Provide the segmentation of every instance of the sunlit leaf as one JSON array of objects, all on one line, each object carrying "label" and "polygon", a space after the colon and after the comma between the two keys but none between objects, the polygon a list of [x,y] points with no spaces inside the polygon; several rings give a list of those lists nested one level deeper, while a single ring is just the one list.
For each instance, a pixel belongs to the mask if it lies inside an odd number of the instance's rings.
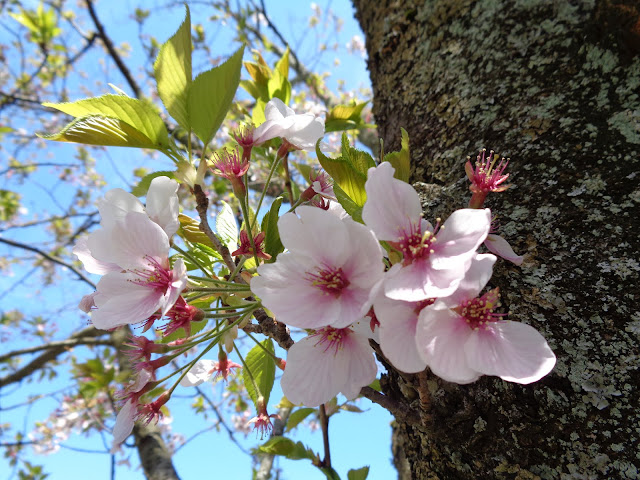
[{"label": "sunlit leaf", "polygon": [[276,256],[284,250],[284,247],[281,241],[277,225],[279,217],[279,210],[284,198],[281,196],[274,200],[268,213],[263,218],[261,226],[263,232],[265,232],[264,249],[272,258],[271,261],[275,261]]},{"label": "sunlit leaf", "polygon": [[147,148],[166,148],[168,144],[168,134],[164,123],[153,104],[146,100],[141,100],[122,95],[108,94],[97,97],[89,98],[73,102],[55,104],[46,102],[42,105],[61,111],[77,118],[92,116],[100,116],[120,120],[139,132],[148,139],[148,143],[144,145],[137,145]]},{"label": "sunlit leaf", "polygon": [[222,208],[216,217],[216,228],[217,234],[223,244],[233,251],[237,249],[238,230],[235,216],[231,207],[228,203],[222,201],[223,206]]},{"label": "sunlit leaf", "polygon": [[404,128],[401,128],[401,133],[402,137],[401,142],[401,150],[398,152],[390,152],[384,156],[384,160],[390,162],[395,169],[394,177],[405,182],[409,182],[410,172],[410,159],[409,138],[408,134]]},{"label": "sunlit leaf", "polygon": [[185,4],[186,12],[184,21],[174,35],[162,45],[154,64],[154,71],[158,89],[158,93],[169,114],[185,129],[189,130],[191,126],[189,111],[189,91],[192,81],[192,64],[191,60],[192,50],[190,15],[189,6]]},{"label": "sunlit leaf", "polygon": [[191,127],[201,141],[207,145],[221,125],[230,107],[240,81],[240,74],[244,45],[224,63],[212,69],[197,76],[191,86],[189,93],[189,110]]},{"label": "sunlit leaf", "polygon": [[[274,383],[276,366],[272,355],[269,355],[265,350],[274,354],[274,346],[271,339],[266,339],[259,345],[255,345],[250,351],[245,358],[246,368],[243,369],[243,378],[246,390],[258,409],[257,401],[260,394],[264,397],[264,403],[267,404]],[[251,377],[252,376],[260,392],[256,392]]]}]

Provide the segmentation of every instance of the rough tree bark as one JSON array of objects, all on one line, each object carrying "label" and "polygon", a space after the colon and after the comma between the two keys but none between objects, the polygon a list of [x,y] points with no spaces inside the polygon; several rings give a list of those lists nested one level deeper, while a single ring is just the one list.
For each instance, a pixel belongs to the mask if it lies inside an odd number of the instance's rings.
[{"label": "rough tree bark", "polygon": [[426,217],[445,216],[469,199],[463,168],[465,158],[485,146],[511,158],[512,189],[489,198],[489,207],[500,216],[501,230],[518,253],[527,255],[521,269],[500,261],[490,283],[501,288],[503,305],[512,319],[529,323],[541,331],[559,357],[556,368],[548,377],[528,387],[486,377],[468,387],[449,384],[427,374],[402,376],[391,370],[382,383],[384,393],[419,410],[424,420],[417,425],[396,420],[393,437],[394,459],[401,479],[587,479],[640,477],[639,339],[640,163],[640,7],[637,0],[434,0],[430,1],[354,0],[356,15],[365,33],[374,95],[374,113],[387,151],[399,147],[400,126],[408,130],[411,140],[414,181],[423,182]]}]

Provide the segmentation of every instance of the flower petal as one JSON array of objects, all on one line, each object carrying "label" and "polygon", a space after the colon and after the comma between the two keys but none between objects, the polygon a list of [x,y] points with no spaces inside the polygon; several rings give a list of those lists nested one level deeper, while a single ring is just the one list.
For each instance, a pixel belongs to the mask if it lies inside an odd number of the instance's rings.
[{"label": "flower petal", "polygon": [[519,266],[523,263],[523,256],[517,255],[507,241],[501,236],[493,234],[489,234],[484,243],[488,250],[497,255]]},{"label": "flower petal", "polygon": [[180,386],[186,387],[197,386],[210,379],[216,366],[216,362],[212,360],[204,359],[196,362],[190,369],[180,382]]},{"label": "flower petal", "polygon": [[101,219],[101,225],[106,228],[111,228],[117,222],[123,220],[127,213],[132,212],[144,213],[144,207],[138,198],[120,188],[107,191],[104,198],[98,199],[97,204]]},{"label": "flower petal", "polygon": [[114,453],[132,432],[134,424],[134,420],[137,413],[137,406],[133,401],[128,401],[120,410],[116,418],[116,422],[112,431],[113,439],[111,453]]},{"label": "flower petal", "polygon": [[496,260],[496,256],[489,254],[478,254],[472,260],[469,268],[465,274],[464,278],[460,282],[456,290],[449,296],[441,300],[450,306],[458,306],[463,302],[475,298],[479,294],[486,285],[491,277],[493,272],[493,266]]},{"label": "flower petal", "polygon": [[473,256],[480,244],[485,240],[490,228],[491,216],[489,209],[461,209],[452,213],[436,235],[437,241],[434,246],[434,252],[431,256],[431,261],[433,268],[442,269],[451,268],[452,263],[457,263],[461,261],[460,257],[467,258]]},{"label": "flower petal", "polygon": [[472,332],[470,328],[459,315],[447,308],[439,308],[438,301],[435,304],[422,310],[420,314],[416,334],[416,342],[419,354],[427,364],[434,374],[447,381],[462,384],[470,383],[480,378],[480,373],[470,366],[465,355],[464,347]]},{"label": "flower petal", "polygon": [[402,237],[402,233],[411,231],[412,225],[420,221],[422,211],[418,195],[412,186],[393,177],[395,170],[389,162],[383,162],[377,167],[368,169],[368,179],[365,184],[367,199],[362,211],[362,217],[365,224],[374,231],[379,240],[392,241],[397,241]]},{"label": "flower petal", "polygon": [[121,271],[122,269],[114,263],[101,261],[94,258],[88,246],[88,236],[81,236],[77,241],[73,248],[72,253],[75,254],[82,263],[87,272],[102,275],[110,272]]},{"label": "flower petal", "polygon": [[146,211],[151,220],[161,226],[169,238],[178,230],[179,226],[178,216],[179,210],[178,198],[176,193],[178,189],[178,184],[176,181],[163,176],[152,179],[146,198]]},{"label": "flower petal", "polygon": [[470,337],[465,347],[467,362],[483,374],[500,376],[503,380],[524,384],[535,382],[550,372],[555,365],[556,357],[541,334],[532,327],[524,323],[509,321],[500,321],[490,324],[488,329],[474,331]]}]

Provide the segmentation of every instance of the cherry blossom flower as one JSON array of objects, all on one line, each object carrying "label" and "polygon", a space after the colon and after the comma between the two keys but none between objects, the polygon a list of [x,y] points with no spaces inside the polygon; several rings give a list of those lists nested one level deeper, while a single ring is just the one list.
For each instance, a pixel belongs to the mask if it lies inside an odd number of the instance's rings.
[{"label": "cherry blossom flower", "polygon": [[309,180],[310,180],[310,186],[301,194],[301,198],[306,201],[311,200],[314,196],[318,195],[329,200],[337,201],[333,188],[333,184],[327,173],[319,170],[318,172],[311,172]]},{"label": "cherry blossom flower", "polygon": [[327,402],[340,392],[351,401],[359,395],[361,388],[370,384],[376,377],[377,369],[372,350],[368,342],[370,336],[367,332],[369,327],[367,320],[344,328],[325,327],[295,343],[289,350],[285,368],[281,381],[282,391],[292,403],[315,407]]},{"label": "cherry blossom flower", "polygon": [[477,296],[489,280],[496,257],[490,254],[481,254],[476,256],[464,279],[453,295],[438,300],[432,305],[422,310],[419,316],[416,337],[419,354],[435,374],[448,381],[463,384],[475,381],[482,375],[496,375],[507,381],[526,384],[536,381],[550,372],[555,364],[556,358],[543,337],[531,326],[517,322],[503,320],[504,315],[493,312],[498,305],[498,289],[491,290],[479,298]]},{"label": "cherry blossom flower", "polygon": [[317,142],[324,134],[324,122],[319,118],[310,113],[302,114],[296,114],[292,109],[287,106],[278,98],[274,98],[268,102],[265,108],[265,122],[256,128],[253,134],[254,145],[258,145],[274,138],[279,137],[284,139],[295,148],[301,150],[314,150]]},{"label": "cherry blossom flower", "polygon": [[176,302],[187,282],[186,269],[182,259],[177,259],[172,270],[168,259],[169,241],[164,230],[144,213],[131,212],[126,214],[124,220],[117,222],[110,228],[101,229],[91,234],[88,243],[92,256],[99,260],[112,262],[118,265],[121,271],[108,273],[98,283],[94,301],[97,308],[92,314],[92,322],[98,329],[110,329],[121,325],[138,323],[145,320],[159,310],[163,317]]},{"label": "cherry blossom flower", "polygon": [[[198,308],[188,304],[181,295],[175,303],[164,316],[169,319],[168,323],[160,328],[164,335],[169,335],[181,328],[185,330],[187,338],[191,335],[191,323],[195,321],[200,321],[204,319],[204,312]],[[145,322],[144,331],[151,327],[154,321],[164,317],[159,313],[155,313]]]},{"label": "cherry blossom flower", "polygon": [[330,325],[336,328],[343,328],[360,319],[370,308],[369,294],[371,289],[383,276],[382,250],[374,235],[368,228],[349,219],[342,220],[332,213],[315,207],[302,206],[297,208],[296,214],[290,213],[284,215],[277,221],[282,243],[289,251],[279,255],[274,263],[261,265],[258,269],[259,276],[252,279],[251,289],[276,316],[281,322],[302,328],[318,328]]},{"label": "cherry blossom flower", "polygon": [[394,178],[394,169],[389,162],[383,162],[376,168],[370,168],[366,184],[367,200],[363,208],[362,217],[366,225],[374,231],[378,239],[388,241],[390,245],[403,254],[403,262],[393,266],[385,275],[384,291],[389,298],[407,301],[417,301],[449,295],[456,289],[468,268],[477,248],[485,239],[489,231],[491,218],[489,209],[463,209],[455,211],[441,227],[438,221],[435,227],[421,217],[421,206],[417,192],[408,184]]}]

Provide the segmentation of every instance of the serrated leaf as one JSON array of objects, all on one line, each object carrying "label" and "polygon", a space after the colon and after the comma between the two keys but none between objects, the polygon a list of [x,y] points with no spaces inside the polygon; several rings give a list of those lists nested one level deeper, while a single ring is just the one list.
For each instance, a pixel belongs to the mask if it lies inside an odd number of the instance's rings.
[{"label": "serrated leaf", "polygon": [[146,148],[156,148],[155,144],[147,137],[139,131],[122,121],[114,118],[93,115],[85,117],[77,118],[64,127],[60,132],[52,134],[36,134],[40,137],[47,140],[105,146],[116,146]]},{"label": "serrated leaf", "polygon": [[224,201],[222,201],[223,206],[216,218],[216,228],[217,234],[223,244],[228,247],[231,251],[235,251],[237,248],[238,230],[235,216],[230,205]]},{"label": "serrated leaf", "polygon": [[281,241],[277,225],[279,217],[279,210],[283,201],[283,197],[281,195],[273,202],[267,214],[263,218],[261,226],[262,231],[265,232],[264,249],[272,258],[269,262],[275,261],[276,256],[284,250],[284,247]]},{"label": "serrated leaf", "polygon": [[278,98],[284,102],[286,106],[289,102],[291,94],[291,85],[287,78],[282,75],[279,70],[275,70],[272,75],[267,84],[268,94],[269,99],[274,98]]},{"label": "serrated leaf", "polygon": [[[274,347],[271,339],[266,339],[259,345],[254,346],[245,358],[246,368],[243,369],[243,376],[245,387],[250,397],[256,405],[256,408],[259,408],[257,404],[259,395],[263,395],[265,406],[268,402],[269,398],[274,383],[276,366],[272,355],[266,354],[265,349],[274,355]],[[250,373],[261,392],[256,392],[250,377]]]},{"label": "serrated leaf", "polygon": [[251,77],[256,84],[266,86],[267,82],[271,75],[271,71],[269,67],[265,64],[260,64],[252,62],[244,62],[244,66]]},{"label": "serrated leaf", "polygon": [[140,181],[131,191],[134,196],[139,197],[146,195],[150,186],[151,181],[155,178],[162,176],[165,176],[174,179],[175,177],[173,172],[163,171],[154,172],[144,176]]},{"label": "serrated leaf", "polygon": [[409,138],[408,134],[404,128],[401,128],[401,150],[398,152],[390,152],[384,156],[384,161],[389,161],[395,170],[394,177],[405,182],[409,182],[410,172],[410,159]]},{"label": "serrated leaf", "polygon": [[276,62],[275,69],[280,72],[281,75],[286,79],[288,78],[289,70],[289,62],[290,50],[288,45],[285,51],[280,59]]},{"label": "serrated leaf", "polygon": [[337,105],[330,110],[325,123],[325,132],[329,132],[355,129],[363,125],[363,122],[361,117],[362,111],[368,102],[365,102],[353,105]]},{"label": "serrated leaf", "polygon": [[340,204],[351,217],[356,221],[363,224],[362,213],[363,207],[358,205],[341,189],[339,185],[334,184],[333,189],[337,199]]},{"label": "serrated leaf", "polygon": [[212,69],[197,76],[191,86],[189,93],[189,108],[191,127],[201,141],[207,145],[221,125],[230,107],[239,83],[244,45],[224,63]]},{"label": "serrated leaf", "polygon": [[189,6],[185,4],[186,13],[184,20],[174,35],[162,45],[154,64],[154,71],[158,89],[158,93],[169,114],[186,130],[190,130],[191,126],[189,111],[189,91],[192,81],[192,45],[190,15]]},{"label": "serrated leaf", "polygon": [[168,134],[165,125],[154,106],[148,101],[115,94],[107,94],[97,97],[89,98],[73,102],[55,104],[51,103],[43,103],[44,106],[49,107],[78,118],[86,118],[90,116],[100,116],[119,120],[138,132],[147,139],[144,145],[136,145],[146,148],[168,148]]},{"label": "serrated leaf", "polygon": [[206,234],[199,229],[200,222],[184,214],[179,214],[178,217],[181,226],[179,233],[185,239],[192,243],[198,243],[206,245],[209,247],[214,247],[213,243],[209,239]]},{"label": "serrated leaf", "polygon": [[289,417],[286,427],[287,431],[289,431],[297,427],[297,425],[301,423],[305,418],[317,410],[314,408],[299,408],[292,412]]},{"label": "serrated leaf", "polygon": [[367,477],[369,472],[369,466],[366,466],[361,468],[356,470],[356,469],[349,470],[347,476],[348,480],[366,480]]},{"label": "serrated leaf", "polygon": [[328,480],[340,480],[340,478],[337,472],[332,468],[320,467],[319,470],[326,476]]},{"label": "serrated leaf", "polygon": [[320,151],[319,142],[316,146],[316,153],[320,164],[331,177],[334,181],[334,191],[337,184],[344,192],[357,206],[362,207],[366,201],[366,192],[364,186],[367,178],[365,172],[364,174],[356,170],[349,160],[344,154],[334,159],[326,156]]},{"label": "serrated leaf", "polygon": [[357,149],[350,146],[347,135],[343,132],[342,139],[342,156],[355,170],[366,178],[368,174],[368,169],[377,167],[376,166],[374,159],[366,152]]},{"label": "serrated leaf", "polygon": [[306,459],[313,460],[317,457],[315,453],[301,442],[294,442],[286,437],[278,436],[272,438],[256,449],[261,453],[284,456],[289,459],[293,460]]}]

